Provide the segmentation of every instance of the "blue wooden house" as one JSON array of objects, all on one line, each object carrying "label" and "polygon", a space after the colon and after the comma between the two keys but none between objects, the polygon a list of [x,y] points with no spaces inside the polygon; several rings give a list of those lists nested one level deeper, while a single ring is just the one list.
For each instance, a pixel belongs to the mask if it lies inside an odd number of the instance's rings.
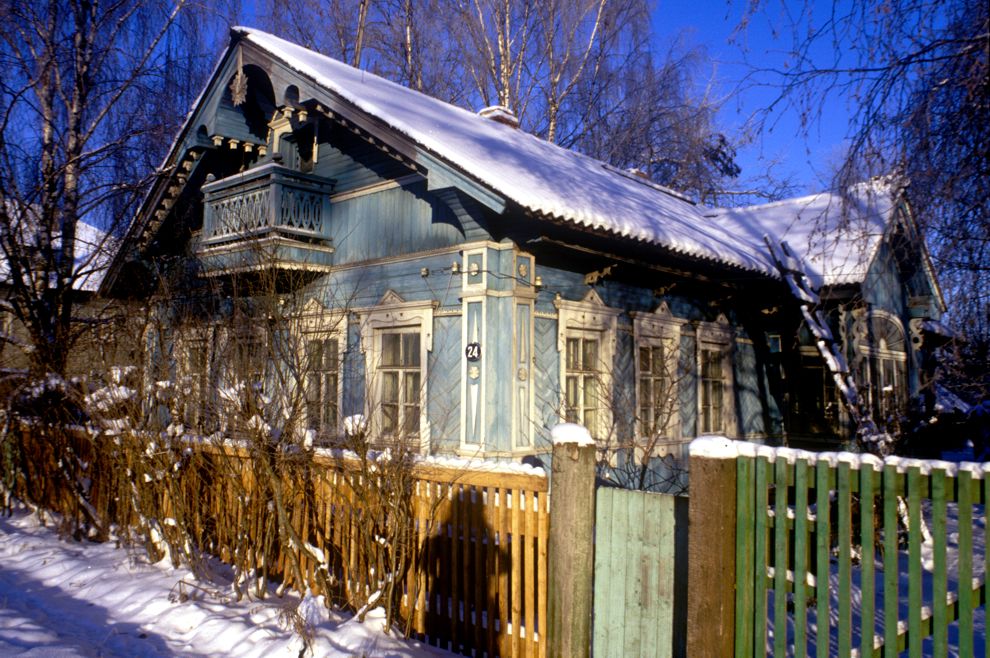
[{"label": "blue wooden house", "polygon": [[[677,454],[688,439],[710,432],[748,440],[819,445],[847,437],[849,428],[803,316],[765,242],[787,240],[821,288],[820,310],[833,327],[879,413],[895,403],[900,411],[923,391],[930,366],[925,355],[944,309],[926,252],[905,205],[882,184],[861,186],[845,203],[836,195],[821,195],[753,208],[724,210],[701,207],[675,191],[524,133],[504,107],[473,114],[256,30],[235,27],[230,44],[169,152],[160,176],[127,233],[103,284],[104,295],[142,298],[161,288],[163,271],[171,277],[169,321],[177,330],[156,353],[175,375],[191,375],[191,407],[217,395],[216,369],[230,366],[216,356],[216,326],[265,285],[297,308],[308,362],[304,376],[306,425],[329,438],[343,431],[345,418],[361,414],[376,438],[403,438],[422,452],[513,459],[546,452],[550,427],[566,419],[586,425],[603,446],[633,448],[652,455]],[[235,332],[238,345],[257,343],[264,319],[246,314]],[[207,421],[194,410],[186,414],[186,424]]]}]

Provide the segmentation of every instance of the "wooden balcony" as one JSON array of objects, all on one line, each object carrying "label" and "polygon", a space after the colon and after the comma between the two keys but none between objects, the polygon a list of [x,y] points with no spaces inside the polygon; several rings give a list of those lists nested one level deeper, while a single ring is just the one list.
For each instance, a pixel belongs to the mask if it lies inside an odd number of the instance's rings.
[{"label": "wooden balcony", "polygon": [[329,196],[333,189],[333,180],[298,172],[271,163],[246,172],[203,184],[204,210],[203,226],[195,250],[202,263],[204,274],[213,276],[228,273],[274,268],[287,270],[326,271],[332,264],[333,249],[329,237]]}]

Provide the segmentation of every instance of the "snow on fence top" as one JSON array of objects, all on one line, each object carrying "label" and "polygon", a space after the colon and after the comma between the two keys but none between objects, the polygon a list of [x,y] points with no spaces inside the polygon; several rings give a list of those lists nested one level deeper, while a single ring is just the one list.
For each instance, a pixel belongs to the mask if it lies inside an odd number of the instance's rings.
[{"label": "snow on fence top", "polygon": [[866,453],[836,452],[814,452],[784,447],[774,447],[743,441],[733,441],[721,436],[705,436],[693,440],[689,446],[690,456],[714,459],[727,459],[764,457],[771,461],[786,460],[790,465],[805,459],[811,466],[823,461],[834,467],[841,463],[847,463],[854,469],[868,463],[875,471],[887,466],[894,466],[900,474],[917,467],[923,474],[929,474],[935,470],[940,470],[953,477],[960,471],[970,472],[974,478],[990,477],[990,462],[984,463],[963,462],[959,463],[937,460],[930,460],[892,456],[882,458]]},{"label": "snow on fence top", "polygon": [[704,216],[703,209],[638,177],[617,172],[600,161],[557,146],[535,136],[488,119],[345,64],[269,34],[252,28],[238,27],[233,31],[300,73],[409,138],[429,152],[442,158],[484,185],[536,214],[660,246],[685,255],[730,265],[776,277],[776,273],[758,241],[745,242]]},{"label": "snow on fence top", "polygon": [[575,423],[561,423],[554,426],[551,431],[551,437],[553,444],[557,445],[564,444],[575,444],[579,446],[594,446],[595,442],[590,433],[585,427]]}]

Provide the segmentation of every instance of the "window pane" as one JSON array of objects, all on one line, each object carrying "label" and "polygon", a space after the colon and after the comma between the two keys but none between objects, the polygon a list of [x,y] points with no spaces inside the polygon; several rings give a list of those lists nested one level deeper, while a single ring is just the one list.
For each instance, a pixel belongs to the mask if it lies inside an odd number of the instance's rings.
[{"label": "window pane", "polygon": [[662,378],[657,378],[654,382],[654,396],[653,403],[657,414],[662,413],[664,409],[668,406],[671,401],[667,397],[672,395],[674,391],[668,391],[666,381]]},{"label": "window pane", "polygon": [[882,360],[883,368],[883,384],[885,391],[893,392],[896,386],[896,382],[894,372],[894,364],[892,360],[886,359]]},{"label": "window pane", "polygon": [[580,368],[580,360],[579,351],[580,349],[579,340],[574,338],[568,338],[566,342],[566,368],[569,370],[576,370]]},{"label": "window pane", "polygon": [[390,403],[398,403],[399,399],[398,372],[385,372],[382,378],[382,402],[387,404]]},{"label": "window pane", "polygon": [[585,410],[584,417],[584,425],[592,435],[597,437],[598,415],[597,409],[590,408]]},{"label": "window pane", "polygon": [[338,364],[338,341],[335,339],[329,339],[323,342],[323,369],[336,371]]},{"label": "window pane", "polygon": [[306,368],[315,370],[320,368],[322,364],[322,345],[320,341],[316,340],[309,340],[306,344],[306,361],[305,366]]},{"label": "window pane", "polygon": [[575,407],[579,406],[578,379],[576,376],[568,376],[566,379],[566,403],[568,407]]},{"label": "window pane", "polygon": [[402,336],[402,347],[403,355],[402,364],[406,366],[417,367],[420,365],[420,335],[417,333],[403,333]]},{"label": "window pane", "polygon": [[418,372],[408,372],[404,374],[403,384],[404,382],[403,399],[403,403],[410,404],[418,402],[420,392],[419,388],[420,376]]},{"label": "window pane", "polygon": [[583,359],[582,366],[585,371],[597,371],[599,367],[598,352],[598,341],[596,340],[587,339],[583,341]]},{"label": "window pane", "polygon": [[639,365],[641,373],[646,373],[651,371],[651,356],[649,347],[639,347]]},{"label": "window pane", "polygon": [[417,435],[419,431],[419,405],[409,405],[404,408],[403,429],[403,433],[407,435]]},{"label": "window pane", "polygon": [[585,376],[583,383],[583,402],[585,407],[597,407],[599,403],[597,381],[595,377],[591,376]]},{"label": "window pane", "polygon": [[654,346],[651,350],[652,360],[651,369],[652,373],[658,376],[664,374],[663,349],[661,346]]},{"label": "window pane", "polygon": [[400,364],[400,346],[401,334],[391,333],[384,333],[382,336],[382,348],[381,363],[385,366],[395,366]]},{"label": "window pane", "polygon": [[318,429],[320,424],[319,389],[319,376],[313,373],[309,373],[306,378],[307,425],[311,429]]},{"label": "window pane", "polygon": [[702,355],[703,377],[710,379],[716,379],[720,380],[722,378],[721,365],[721,352],[716,350],[704,350]]},{"label": "window pane", "polygon": [[649,408],[652,397],[652,380],[648,377],[643,377],[640,381],[640,407],[647,409]]},{"label": "window pane", "polygon": [[306,398],[309,403],[313,403],[318,402],[320,398],[319,381],[319,375],[316,373],[308,373],[306,377]]},{"label": "window pane", "polygon": [[336,427],[337,421],[337,375],[335,373],[325,375],[323,392],[324,396],[324,415],[322,420],[325,428],[331,428]]},{"label": "window pane", "polygon": [[712,431],[722,431],[722,397],[723,389],[722,382],[712,382],[712,423],[711,421]]},{"label": "window pane", "polygon": [[382,404],[382,415],[383,419],[382,426],[382,430],[384,434],[393,434],[396,432],[398,425],[398,404]]},{"label": "window pane", "polygon": [[566,409],[565,417],[568,422],[579,422],[577,411],[580,403],[579,398],[577,377],[571,376],[567,376],[565,386],[565,405]]}]

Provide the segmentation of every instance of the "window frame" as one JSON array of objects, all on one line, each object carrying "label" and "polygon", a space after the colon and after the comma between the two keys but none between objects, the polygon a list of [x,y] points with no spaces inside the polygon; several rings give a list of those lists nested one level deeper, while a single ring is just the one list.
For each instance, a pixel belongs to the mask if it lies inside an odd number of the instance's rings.
[{"label": "window frame", "polygon": [[617,318],[621,310],[606,306],[595,290],[591,289],[581,301],[564,300],[558,296],[553,302],[558,310],[558,334],[557,347],[559,355],[559,416],[562,422],[567,422],[567,395],[566,384],[568,375],[567,358],[567,340],[573,337],[587,339],[592,336],[598,336],[599,342],[598,360],[601,366],[598,376],[598,388],[601,407],[596,409],[595,427],[587,427],[592,436],[599,441],[609,440],[613,432],[613,380],[614,360],[617,326]]},{"label": "window frame", "polygon": [[[381,414],[379,426],[384,437],[405,439],[414,434],[418,434],[419,419],[422,415],[423,398],[421,393],[423,381],[422,335],[418,326],[398,326],[378,329],[375,340],[381,355],[377,363],[376,376],[379,382],[378,408]],[[385,363],[385,357],[392,350],[386,350],[385,339],[391,336],[396,336],[396,363]],[[386,400],[388,387],[386,383],[391,375],[395,377],[394,401],[390,395]],[[411,397],[407,384],[408,378],[416,377],[415,392]],[[386,408],[395,406],[394,420],[388,422]],[[409,431],[410,419],[409,413],[414,413],[415,432]],[[414,336],[417,344],[407,347],[406,336]],[[386,425],[393,425],[392,430]]]},{"label": "window frame", "polygon": [[[682,328],[686,321],[673,316],[666,302],[662,302],[652,313],[632,312],[633,324],[634,395],[635,429],[637,440],[652,442],[652,434],[644,424],[645,420],[642,416],[643,379],[646,374],[641,370],[640,349],[646,347],[653,349],[659,347],[665,351],[664,358],[666,373],[673,378],[667,393],[674,396],[668,417],[653,451],[660,457],[668,453],[670,445],[683,443],[685,439],[681,434],[681,380],[683,376],[680,365],[681,338]],[[654,372],[648,375],[654,378]],[[654,405],[653,414],[657,413]],[[656,423],[653,418],[650,423]]]},{"label": "window frame", "polygon": [[[858,364],[859,384],[866,392],[869,407],[877,422],[882,422],[893,413],[905,414],[910,393],[910,379],[908,347],[908,335],[899,317],[886,311],[877,309],[869,311],[861,311],[856,319],[854,348]],[[883,323],[895,333],[901,349],[891,348],[885,339],[888,334],[875,330]],[[893,402],[884,394],[887,384],[886,364],[890,365],[894,381],[891,385],[894,396]]]},{"label": "window frame", "polygon": [[[698,324],[696,335],[695,375],[697,380],[696,393],[697,403],[696,432],[697,436],[712,435],[720,435],[732,438],[738,434],[735,411],[734,350],[735,339],[733,329],[724,314],[720,314],[714,322],[702,322]],[[720,354],[719,364],[721,372],[721,391],[720,426],[704,429],[706,408],[704,403],[705,377],[705,352],[716,352]]]},{"label": "window frame", "polygon": [[[407,302],[393,291],[388,291],[377,306],[359,313],[361,341],[361,349],[365,356],[366,377],[368,385],[365,398],[366,417],[370,419],[369,425],[371,436],[386,442],[399,440],[408,441],[412,438],[411,446],[422,454],[429,454],[431,447],[431,431],[428,414],[429,353],[433,350],[433,323],[434,303],[430,300]],[[389,333],[414,331],[420,334],[419,360],[420,379],[418,436],[404,435],[385,435],[383,431],[381,359],[383,350],[382,337]]]},{"label": "window frame", "polygon": [[[306,430],[314,430],[319,437],[334,437],[340,435],[343,417],[342,411],[344,378],[343,373],[345,355],[347,350],[347,315],[339,310],[328,309],[314,299],[310,299],[305,305],[300,320],[297,325],[298,353],[300,372],[297,384],[302,389],[304,418],[304,426]],[[322,418],[318,427],[313,427],[310,411],[309,387],[309,378],[312,372],[308,350],[309,343],[314,340],[324,344],[329,341],[336,341],[336,388],[335,395],[336,417],[330,426]],[[325,407],[325,401],[321,401],[321,407]],[[321,392],[324,387],[321,380]],[[329,371],[319,370],[325,374]]]},{"label": "window frame", "polygon": [[[181,423],[200,432],[206,432],[205,424],[215,422],[215,399],[210,393],[215,386],[215,374],[213,364],[215,349],[216,332],[213,326],[185,327],[175,340],[179,357],[177,361],[178,381],[177,391],[179,395]],[[196,345],[202,345],[203,353],[203,361],[202,368],[194,367],[192,360],[192,351]]]}]

